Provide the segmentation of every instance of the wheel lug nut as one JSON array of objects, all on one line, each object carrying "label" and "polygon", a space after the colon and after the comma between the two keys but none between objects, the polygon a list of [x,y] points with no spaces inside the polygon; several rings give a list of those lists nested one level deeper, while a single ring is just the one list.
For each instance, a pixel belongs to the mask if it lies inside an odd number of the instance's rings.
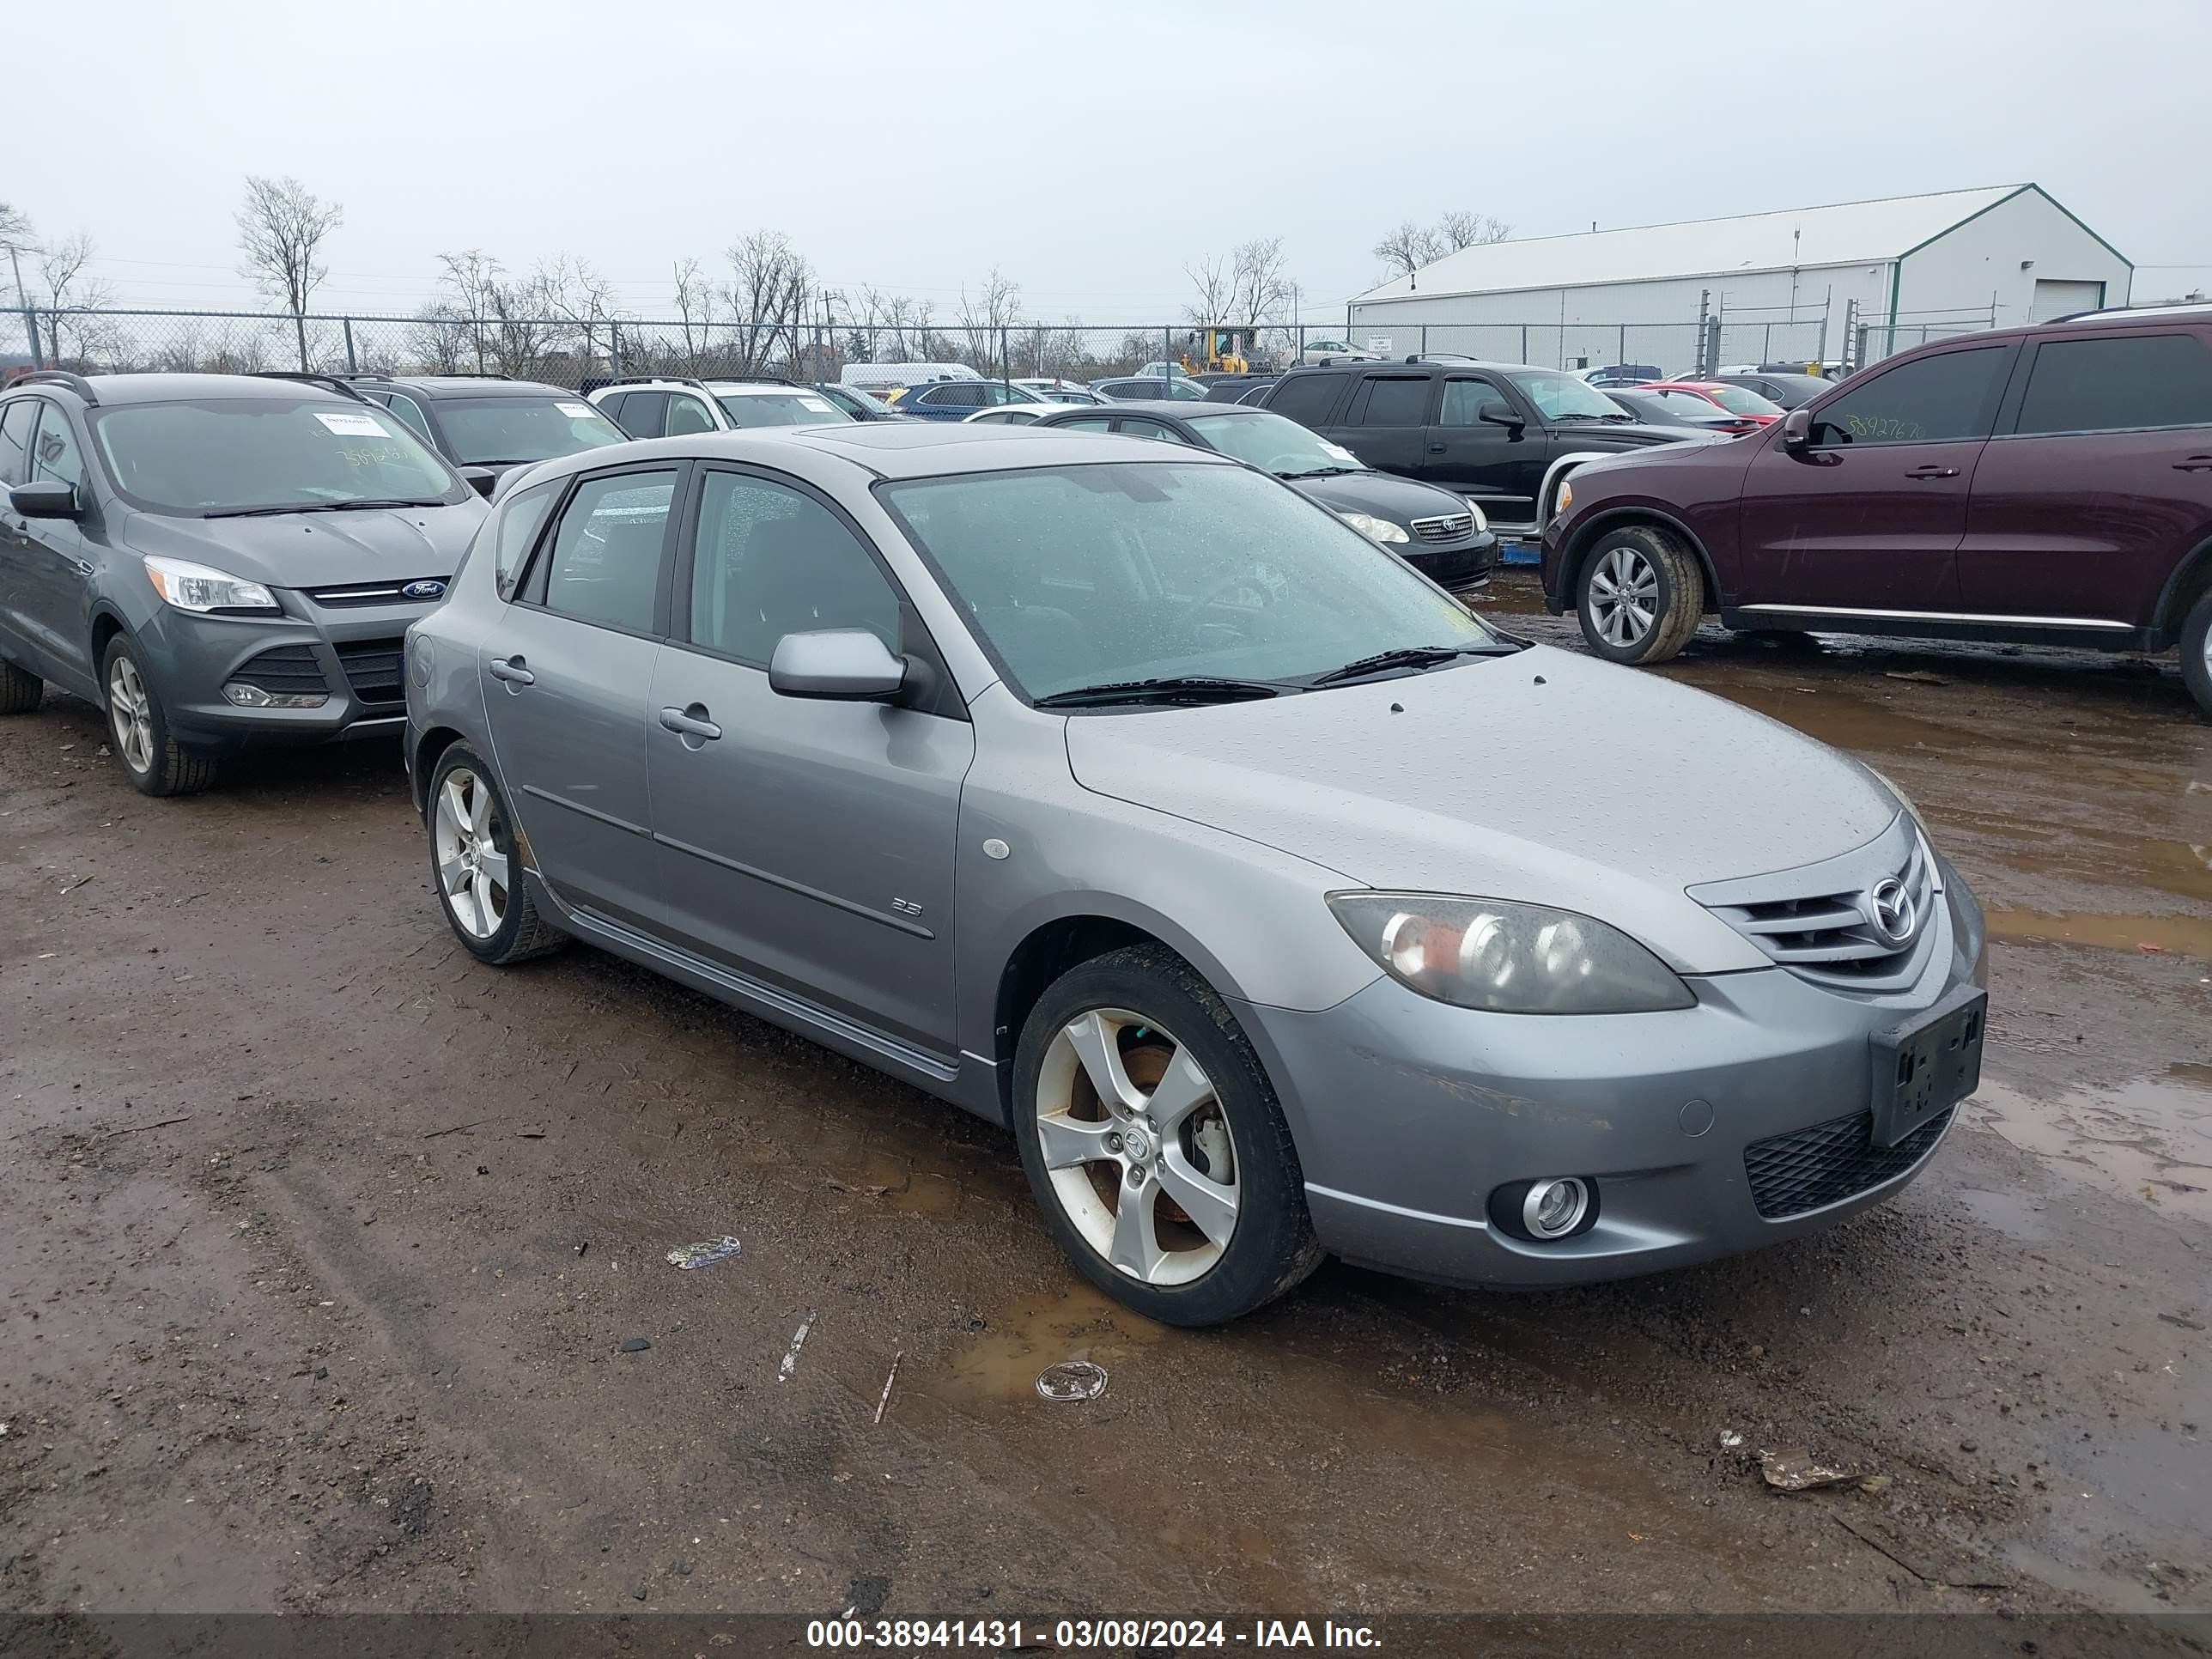
[{"label": "wheel lug nut", "polygon": [[1109,1133],[1103,1140],[1108,1150],[1118,1153],[1122,1150],[1123,1143],[1121,1136],[1117,1133]]}]

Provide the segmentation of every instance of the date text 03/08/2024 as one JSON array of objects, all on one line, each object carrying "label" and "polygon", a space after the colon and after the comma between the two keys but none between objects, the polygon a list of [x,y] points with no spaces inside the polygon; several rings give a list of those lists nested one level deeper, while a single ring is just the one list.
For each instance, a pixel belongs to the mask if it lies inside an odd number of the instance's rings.
[{"label": "date text 03/08/2024", "polygon": [[1241,1629],[1223,1620],[1117,1619],[1041,1620],[909,1619],[865,1620],[847,1618],[810,1621],[805,1633],[808,1647],[824,1650],[910,1650],[972,1649],[988,1651],[1022,1650],[1042,1643],[1049,1629],[1053,1648],[1067,1650],[1168,1648],[1176,1650],[1216,1648],[1373,1650],[1381,1646],[1379,1636],[1368,1626],[1297,1619],[1257,1619]]}]

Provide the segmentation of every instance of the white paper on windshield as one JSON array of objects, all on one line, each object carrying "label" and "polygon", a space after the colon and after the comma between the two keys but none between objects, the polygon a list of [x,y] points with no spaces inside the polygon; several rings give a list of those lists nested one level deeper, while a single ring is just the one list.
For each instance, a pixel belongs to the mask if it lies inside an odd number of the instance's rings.
[{"label": "white paper on windshield", "polygon": [[393,434],[369,415],[349,412],[329,412],[316,410],[314,416],[329,431],[339,435],[388,438]]},{"label": "white paper on windshield", "polygon": [[1345,447],[1328,441],[1322,441],[1322,447],[1334,458],[1347,462],[1357,464],[1357,456]]},{"label": "white paper on windshield", "polygon": [[586,403],[562,401],[556,404],[558,411],[572,418],[587,418],[596,415],[598,411]]},{"label": "white paper on windshield", "polygon": [[823,398],[809,395],[801,395],[798,400],[802,407],[812,412],[832,413],[831,405]]}]

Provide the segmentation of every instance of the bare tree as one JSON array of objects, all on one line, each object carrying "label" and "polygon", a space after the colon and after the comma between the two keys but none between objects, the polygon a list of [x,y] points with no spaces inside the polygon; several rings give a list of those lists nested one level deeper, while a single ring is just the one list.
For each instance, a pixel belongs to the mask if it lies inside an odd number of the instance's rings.
[{"label": "bare tree", "polygon": [[1438,222],[1434,234],[1446,251],[1455,251],[1470,246],[1495,244],[1510,239],[1513,227],[1508,222],[1467,210],[1457,210],[1446,212]]},{"label": "bare tree", "polygon": [[973,298],[963,283],[958,309],[960,324],[967,337],[967,356],[974,367],[986,371],[1003,356],[999,349],[1006,331],[1021,320],[1019,287],[994,266]]},{"label": "bare tree", "polygon": [[615,325],[613,285],[586,259],[565,254],[541,264],[524,287],[524,295],[551,317],[573,324],[580,337],[578,377],[594,373],[599,367],[599,341],[603,331],[611,349]]},{"label": "bare tree", "polygon": [[84,360],[115,340],[113,320],[94,314],[112,305],[112,289],[85,269],[95,256],[95,246],[88,233],[81,232],[39,248],[38,276],[44,292],[40,307],[46,310],[50,353],[57,367],[65,366],[66,360]]},{"label": "bare tree", "polygon": [[428,373],[453,374],[461,371],[469,356],[471,339],[470,321],[459,307],[449,301],[439,301],[426,304],[417,311],[405,337],[409,356]]},{"label": "bare tree", "polygon": [[1465,209],[1446,212],[1434,227],[1424,227],[1409,219],[1386,234],[1371,250],[1389,276],[1413,278],[1420,268],[1463,247],[1501,242],[1510,238],[1512,228],[1509,223]]},{"label": "bare tree", "polygon": [[0,202],[0,248],[7,252],[18,307],[27,307],[29,297],[23,286],[21,275],[21,254],[35,251],[36,246],[32,223],[27,215],[8,203]]},{"label": "bare tree", "polygon": [[453,297],[442,308],[451,311],[454,320],[465,326],[478,373],[487,372],[490,360],[489,327],[498,309],[505,271],[500,262],[476,248],[463,252],[441,253],[437,256],[442,272],[440,282]]},{"label": "bare tree", "polygon": [[688,258],[676,263],[672,269],[675,282],[675,304],[678,314],[685,369],[696,374],[702,366],[701,360],[708,349],[717,308],[715,290],[696,259]]},{"label": "bare tree", "polygon": [[1192,282],[1197,298],[1184,309],[1187,320],[1201,326],[1225,321],[1233,308],[1237,285],[1234,267],[1210,255],[1195,264],[1186,264],[1185,270]]},{"label": "bare tree", "polygon": [[248,176],[244,201],[235,217],[245,260],[240,273],[252,278],[264,295],[283,303],[295,321],[300,370],[309,368],[305,316],[311,295],[328,274],[319,256],[322,242],[343,218],[339,204],[322,202],[294,179]]},{"label": "bare tree", "polygon": [[732,279],[726,298],[734,317],[741,371],[756,372],[775,359],[780,341],[785,343],[785,356],[795,354],[814,285],[813,268],[782,232],[762,229],[739,240],[727,250]]}]

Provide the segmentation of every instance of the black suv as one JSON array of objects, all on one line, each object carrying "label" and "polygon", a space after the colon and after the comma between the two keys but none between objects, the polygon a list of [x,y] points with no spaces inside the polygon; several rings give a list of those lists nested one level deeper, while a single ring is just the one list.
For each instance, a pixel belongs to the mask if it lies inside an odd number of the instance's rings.
[{"label": "black suv", "polygon": [[628,440],[626,433],[578,393],[553,385],[516,380],[497,374],[456,374],[418,376],[351,375],[342,377],[362,397],[390,410],[456,467],[479,493],[489,495],[499,477],[512,468]]},{"label": "black suv", "polygon": [[1558,483],[1578,464],[1595,458],[1666,443],[1725,441],[1681,428],[1646,426],[1578,377],[1529,365],[1409,360],[1340,363],[1291,370],[1268,389],[1260,406],[1287,416],[1347,448],[1371,468],[1443,486],[1472,500],[1502,532],[1534,532],[1552,515]]}]

